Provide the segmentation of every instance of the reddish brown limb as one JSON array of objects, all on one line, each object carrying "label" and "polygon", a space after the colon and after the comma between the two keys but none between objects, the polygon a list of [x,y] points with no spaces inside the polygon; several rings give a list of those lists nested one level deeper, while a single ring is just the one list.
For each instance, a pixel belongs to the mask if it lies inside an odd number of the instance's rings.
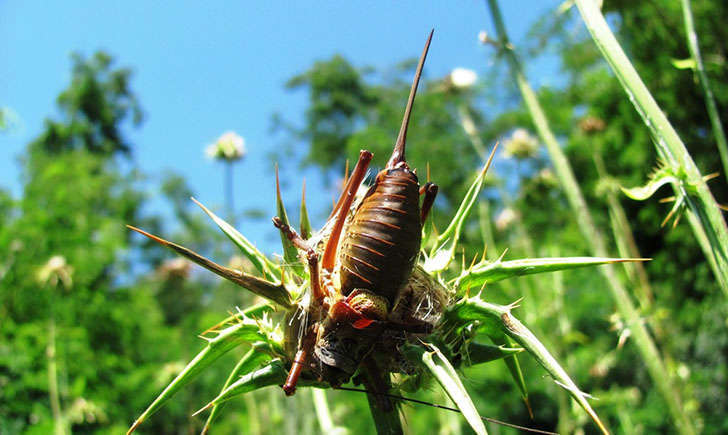
[{"label": "reddish brown limb", "polygon": [[327,295],[322,289],[320,281],[318,262],[318,256],[314,249],[308,245],[304,239],[292,228],[284,223],[279,217],[272,218],[273,223],[294,245],[298,249],[305,252],[309,268],[312,294],[314,299],[321,304]]},{"label": "reddish brown limb", "polygon": [[394,168],[398,163],[406,161],[405,156],[405,147],[407,131],[417,89],[421,76],[422,71],[432,38],[434,32],[434,28],[430,33],[427,40],[418,64],[413,82],[411,88],[401,127],[395,145],[392,155],[386,167],[388,169]]},{"label": "reddish brown limb", "polygon": [[420,190],[420,194],[424,193],[424,197],[423,202],[421,208],[421,224],[423,225],[431,209],[439,189],[437,185],[431,182],[427,182]]},{"label": "reddish brown limb", "polygon": [[313,348],[314,342],[316,335],[316,329],[312,328],[306,335],[304,338],[300,348],[295,355],[292,365],[286,380],[282,387],[286,395],[291,397],[295,392],[297,383],[301,373],[308,360],[308,358]]},{"label": "reddish brown limb", "polygon": [[342,229],[346,218],[357,191],[365,176],[368,167],[373,155],[370,151],[362,150],[360,153],[359,159],[350,177],[346,187],[337,205],[338,213],[335,217],[335,222],[330,235],[326,244],[322,262],[322,267],[327,270],[332,271],[335,264],[335,257]]}]

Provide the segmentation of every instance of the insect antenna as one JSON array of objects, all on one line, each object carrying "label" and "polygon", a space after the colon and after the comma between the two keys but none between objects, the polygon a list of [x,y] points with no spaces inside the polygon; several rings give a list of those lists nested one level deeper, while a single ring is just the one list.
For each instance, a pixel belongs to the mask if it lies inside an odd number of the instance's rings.
[{"label": "insect antenna", "polygon": [[411,88],[402,123],[395,145],[391,158],[387,164],[387,168],[393,168],[397,163],[405,161],[405,147],[407,131],[415,97],[423,68],[427,55],[434,31],[434,28],[430,33],[419,61]]},{"label": "insect antenna", "polygon": [[[341,386],[334,389],[340,390],[358,392],[374,395],[378,395],[402,401],[410,402],[428,406],[453,412],[460,413],[462,412],[458,409],[447,406],[438,404],[388,393],[378,393],[363,389],[348,387],[341,387]],[[513,428],[524,431],[534,433],[550,435],[558,435],[558,433],[518,425],[487,417],[481,417],[482,420],[495,424]]]}]

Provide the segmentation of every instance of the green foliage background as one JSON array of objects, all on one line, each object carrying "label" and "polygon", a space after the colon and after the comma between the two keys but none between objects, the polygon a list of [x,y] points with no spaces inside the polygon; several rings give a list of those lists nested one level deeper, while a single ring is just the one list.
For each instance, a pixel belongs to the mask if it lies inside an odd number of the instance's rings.
[{"label": "green foliage background", "polygon": [[[22,160],[24,188],[20,199],[0,192],[0,433],[49,433],[53,428],[48,381],[49,324],[55,322],[61,405],[74,432],[122,432],[202,345],[190,331],[203,331],[218,321],[227,310],[252,303],[250,296],[205,275],[163,273],[168,254],[146,242],[133,241],[123,224],[130,223],[152,230],[163,229],[160,217],[140,213],[146,199],[137,185],[145,178],[128,160],[133,148],[122,133],[143,119],[129,70],[117,68],[108,54],[99,53],[89,58],[74,56],[72,83],[58,98],[59,119],[48,120],[38,138],[29,144]],[[659,228],[670,206],[653,201],[639,203],[620,197],[642,256],[654,259],[645,265],[654,298],[642,313],[677,383],[687,411],[704,433],[728,432],[728,309],[704,258],[687,225]],[[662,402],[630,342],[619,348],[620,325],[600,275],[586,269],[488,286],[488,300],[506,303],[525,295],[520,316],[539,333],[583,389],[600,398],[594,407],[616,433],[650,433],[671,431]],[[515,47],[525,58],[556,53],[562,61],[562,86],[540,88],[538,94],[553,127],[562,142],[599,226],[610,233],[602,180],[594,169],[593,153],[603,156],[607,172],[625,187],[642,184],[657,161],[647,130],[573,10],[545,15],[532,30],[527,46]],[[408,60],[383,71],[357,66],[338,56],[316,63],[287,84],[295,92],[306,92],[310,100],[303,125],[279,124],[281,135],[307,151],[303,163],[338,172],[365,147],[375,153],[374,167],[382,167],[397,133],[414,63]],[[441,186],[433,221],[441,230],[481,162],[461,124],[462,107],[473,117],[485,145],[506,139],[516,127],[534,129],[495,47],[484,46],[482,78],[476,88],[457,92],[443,78],[427,77],[419,95],[409,135],[408,160],[423,173],[429,161],[431,179]],[[691,69],[677,69],[673,61],[689,57],[679,1],[610,1],[605,6],[623,46],[705,174],[721,170],[700,87]],[[587,255],[586,248],[564,198],[553,183],[537,173],[550,166],[544,151],[525,159],[502,160],[493,167],[497,176],[480,200],[494,215],[507,206],[516,210],[521,224],[490,230],[491,214],[473,219],[464,236],[466,260],[483,251],[483,233],[494,232],[487,254],[510,247],[508,257]],[[567,432],[590,428],[585,418],[529,358],[522,358],[535,417],[531,419],[504,365],[491,364],[464,372],[481,414],[515,423]],[[308,396],[285,400],[279,390],[255,392],[253,399],[232,403],[216,425],[219,433],[318,431]],[[728,119],[728,79],[726,66],[728,3],[704,0],[693,2],[697,32],[722,120]],[[184,433],[199,430],[204,420],[188,416],[215,394],[243,349],[220,362],[181,394],[141,429],[150,433]],[[212,227],[186,201],[193,192],[181,175],[168,174],[162,187],[180,229],[168,238],[222,259],[233,254]],[[329,396],[335,422],[356,432],[373,430],[363,394],[336,392]],[[406,405],[404,411],[413,434],[439,427],[442,433],[468,432],[463,420],[442,411]],[[73,269],[71,286],[38,283],[37,272],[53,255],[63,255]],[[715,198],[725,203],[727,188],[721,176],[710,183]],[[585,118],[603,120],[603,129],[584,129]],[[440,403],[444,397],[428,391],[422,397]]]}]

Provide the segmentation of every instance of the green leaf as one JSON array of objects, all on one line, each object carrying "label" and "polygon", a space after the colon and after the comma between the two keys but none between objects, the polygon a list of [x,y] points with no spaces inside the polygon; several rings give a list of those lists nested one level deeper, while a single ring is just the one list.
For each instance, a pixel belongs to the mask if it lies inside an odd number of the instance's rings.
[{"label": "green leaf", "polygon": [[568,269],[601,265],[605,264],[649,260],[647,259],[631,259],[588,257],[559,257],[549,258],[544,258],[503,261],[499,259],[493,262],[481,262],[464,272],[452,282],[460,294],[470,288],[478,288],[483,285],[518,276],[542,273]]},{"label": "green leaf", "polygon": [[429,351],[419,346],[409,346],[407,352],[413,356],[417,356],[422,364],[430,371],[446,393],[461,412],[477,435],[478,434],[486,434],[487,432],[482,419],[478,412],[465,388],[460,380],[459,376],[452,365],[437,347],[432,344],[424,343],[424,345]]},{"label": "green leaf", "polygon": [[681,59],[676,59],[674,58],[670,60],[672,64],[676,69],[683,70],[688,69],[692,70],[696,70],[697,67],[695,59],[691,58]]},{"label": "green leaf", "polygon": [[246,238],[231,225],[219,217],[194,198],[191,198],[218,226],[223,232],[241,251],[253,264],[260,273],[262,273],[264,278],[271,281],[280,280],[281,275],[280,267],[271,261],[261,252]]},{"label": "green leaf", "polygon": [[577,403],[581,406],[604,433],[608,432],[596,413],[586,399],[586,394],[582,392],[556,360],[539,340],[516,318],[511,313],[512,306],[504,306],[487,303],[478,297],[462,299],[448,310],[455,316],[465,322],[472,321],[498,322],[503,332],[511,338],[531,354],[544,369],[549,373],[559,386],[567,390]]},{"label": "green leaf", "polygon": [[267,281],[263,279],[229,268],[220,265],[188,249],[153,235],[135,227],[127,225],[127,227],[159,243],[212,272],[222,277],[243,287],[260,296],[289,309],[292,305],[288,291],[282,284]]},{"label": "green leaf", "polygon": [[216,337],[209,339],[206,347],[200,352],[187,365],[140,416],[136,420],[127,433],[131,433],[150,416],[163,406],[174,394],[191,381],[207,367],[227,352],[243,343],[248,342],[268,341],[268,337],[260,329],[257,321],[246,319],[241,322],[220,331]]},{"label": "green leaf", "polygon": [[491,153],[487,162],[474,181],[471,185],[452,220],[444,232],[438,236],[429,256],[424,260],[424,269],[430,273],[442,271],[448,266],[454,257],[455,252],[463,225],[474,205],[484,183],[485,176],[494,156],[497,147],[497,143]]},{"label": "green leaf", "polygon": [[669,167],[662,167],[651,174],[648,181],[644,186],[631,188],[621,188],[625,195],[634,200],[643,201],[649,198],[661,187],[670,183],[680,183],[679,179]]},{"label": "green leaf", "polygon": [[[233,382],[243,375],[252,371],[263,363],[271,359],[270,354],[270,347],[267,343],[259,342],[254,344],[252,348],[242,357],[231,372],[222,388],[221,392],[228,388]],[[206,434],[209,430],[210,426],[222,410],[224,402],[213,407],[209,416],[201,433]]]}]

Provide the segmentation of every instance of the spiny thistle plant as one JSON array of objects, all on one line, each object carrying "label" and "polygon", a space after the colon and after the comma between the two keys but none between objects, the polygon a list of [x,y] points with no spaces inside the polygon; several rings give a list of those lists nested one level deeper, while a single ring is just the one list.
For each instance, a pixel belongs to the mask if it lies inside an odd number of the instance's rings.
[{"label": "spiny thistle plant", "polygon": [[[345,244],[338,241],[357,228],[356,217],[375,191],[362,185],[368,160],[361,159],[345,186],[339,203],[321,230],[312,232],[304,196],[300,206],[300,236],[291,229],[276,173],[277,215],[273,222],[281,231],[283,263],[270,260],[234,227],[194,200],[255,266],[258,276],[220,265],[184,247],[137,229],[130,227],[205,268],[263,298],[264,302],[242,309],[200,334],[207,344],[133,423],[129,434],[165,404],[180,390],[224,354],[239,346],[251,347],[230,373],[218,396],[213,398],[195,414],[210,411],[202,433],[207,433],[226,402],[257,389],[280,385],[289,396],[297,386],[342,389],[347,382],[364,386],[378,433],[403,433],[398,405],[406,399],[400,394],[420,391],[428,378],[437,382],[477,434],[486,434],[485,424],[459,376],[457,369],[503,359],[518,386],[528,407],[528,395],[517,354],[527,351],[576,402],[583,408],[602,432],[608,431],[586,399],[590,396],[582,392],[538,338],[512,313],[518,304],[498,305],[485,301],[482,290],[487,284],[523,275],[636,260],[588,257],[505,260],[505,253],[495,260],[476,259],[469,265],[455,261],[461,231],[483,188],[486,173],[496,151],[494,147],[484,168],[479,171],[447,228],[441,233],[421,225],[426,214],[427,193],[423,205],[422,220],[417,206],[417,236],[422,227],[421,243],[415,245],[414,263],[403,273],[404,285],[396,289],[396,300],[391,304],[375,293],[357,288],[342,295]],[[403,156],[406,128],[429,40],[415,76],[402,127],[390,162],[372,183],[375,188],[391,173],[410,171]],[[375,252],[382,267],[398,259]],[[371,153],[362,150],[361,156],[371,159]],[[426,193],[431,182],[421,187]],[[389,282],[377,281],[383,287]],[[333,271],[328,282],[330,266]]]}]

